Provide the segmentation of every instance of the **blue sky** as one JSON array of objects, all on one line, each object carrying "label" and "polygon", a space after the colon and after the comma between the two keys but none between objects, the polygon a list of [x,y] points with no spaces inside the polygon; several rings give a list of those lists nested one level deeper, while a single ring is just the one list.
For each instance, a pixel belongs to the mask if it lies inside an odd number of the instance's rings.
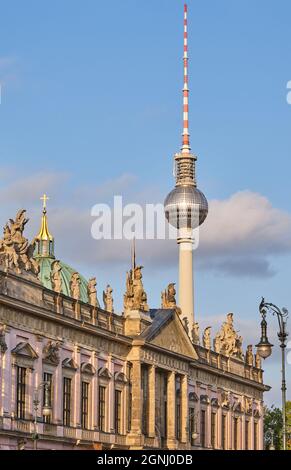
[{"label": "blue sky", "polygon": [[[31,237],[38,226],[40,196],[45,190],[50,194],[50,228],[56,237],[57,256],[72,263],[85,274],[98,276],[99,295],[109,281],[115,289],[116,307],[120,311],[129,251],[128,243],[102,248],[90,239],[90,209],[96,202],[111,202],[113,194],[122,194],[128,202],[161,202],[172,187],[172,156],[180,148],[181,118],[183,0],[128,0],[107,2],[99,0],[48,2],[1,1],[0,60],[0,79],[2,91],[0,110],[0,220],[4,223],[23,204],[31,217],[30,232]],[[290,192],[291,106],[286,102],[287,82],[291,80],[290,59],[290,24],[291,4],[286,0],[189,1],[190,97],[190,121],[192,149],[198,156],[198,183],[210,201],[218,201],[201,235],[201,254],[197,253],[196,286],[196,317],[204,327],[212,322],[219,326],[227,312],[233,311],[238,325],[245,337],[245,346],[259,337],[258,303],[261,295],[280,305],[290,306],[291,204]],[[152,307],[159,304],[161,290],[171,281],[177,280],[177,248],[173,242],[157,257],[154,245],[140,242],[137,247],[140,261],[144,266],[144,282]],[[268,403],[280,400],[280,368],[275,354],[265,365],[265,378],[274,388],[265,398]],[[275,319],[270,319],[272,340],[277,344]]]}]

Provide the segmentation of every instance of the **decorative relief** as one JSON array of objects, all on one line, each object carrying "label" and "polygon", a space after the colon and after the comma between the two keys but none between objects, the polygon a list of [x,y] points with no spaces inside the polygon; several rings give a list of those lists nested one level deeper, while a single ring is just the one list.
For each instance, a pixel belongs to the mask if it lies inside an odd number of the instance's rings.
[{"label": "decorative relief", "polygon": [[5,225],[4,230],[3,238],[0,242],[0,260],[4,267],[5,272],[12,271],[18,274],[25,272],[28,272],[32,274],[36,277],[39,271],[38,263],[35,261],[33,257],[35,242],[30,243],[23,235],[25,226],[29,220],[25,217],[26,211],[22,209],[17,212],[15,220],[9,218],[9,222]]}]

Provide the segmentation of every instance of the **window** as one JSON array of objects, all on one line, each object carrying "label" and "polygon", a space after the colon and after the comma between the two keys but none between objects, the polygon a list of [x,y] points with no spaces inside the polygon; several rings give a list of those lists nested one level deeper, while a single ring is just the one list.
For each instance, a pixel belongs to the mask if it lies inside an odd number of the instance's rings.
[{"label": "window", "polygon": [[102,386],[99,386],[99,427],[100,431],[105,431],[105,415],[106,397],[106,387]]},{"label": "window", "polygon": [[234,450],[238,450],[238,418],[236,417],[234,417],[234,441],[233,446],[234,444]]},{"label": "window", "polygon": [[204,447],[206,446],[206,412],[205,410],[201,410],[201,419],[200,426],[201,442],[201,446]]},{"label": "window", "polygon": [[176,439],[179,440],[181,439],[181,401],[180,403],[181,397],[181,378],[178,376],[176,376],[175,380],[176,400],[176,410],[175,417],[176,421],[175,425],[176,433]]},{"label": "window", "polygon": [[256,422],[254,422],[254,450],[258,450],[258,423]]},{"label": "window", "polygon": [[132,402],[132,384],[131,380],[132,376],[132,371],[131,364],[128,364],[127,370],[128,380],[129,380],[128,385],[128,396],[127,415],[127,431],[130,432],[131,428],[131,420]]},{"label": "window", "polygon": [[249,421],[246,420],[245,423],[245,450],[249,450]]},{"label": "window", "polygon": [[221,429],[221,442],[222,448],[223,450],[227,450],[227,415],[222,414],[222,420],[221,424],[222,428]]},{"label": "window", "polygon": [[143,399],[142,404],[143,402],[142,409],[142,431],[144,435],[148,435],[148,370],[146,367],[142,367],[141,376],[141,384]]},{"label": "window", "polygon": [[216,448],[216,413],[211,413],[211,444],[212,448]]},{"label": "window", "polygon": [[26,389],[26,368],[17,366],[17,370],[16,397],[16,410],[17,418],[21,419],[25,419],[25,415]]},{"label": "window", "polygon": [[88,418],[89,398],[89,383],[82,381],[81,388],[81,425],[84,429],[88,428]]},{"label": "window", "polygon": [[64,426],[70,426],[71,410],[71,382],[72,382],[70,378],[64,377],[63,382],[63,422]]},{"label": "window", "polygon": [[115,399],[114,416],[115,430],[116,434],[121,434],[121,402],[122,392],[119,390],[115,390]]},{"label": "window", "polygon": [[[43,382],[48,384],[47,388],[47,392],[45,387],[43,387],[43,406],[45,405],[46,401],[46,393],[47,395],[48,406],[52,407],[52,374],[48,373],[45,372],[43,375]],[[43,422],[47,424],[49,424],[51,421],[51,415],[47,416],[43,416]]]},{"label": "window", "polygon": [[196,430],[194,429],[196,428],[195,423],[195,408],[191,407],[189,409],[189,435],[191,446],[194,446],[195,444],[195,440],[194,438]]}]

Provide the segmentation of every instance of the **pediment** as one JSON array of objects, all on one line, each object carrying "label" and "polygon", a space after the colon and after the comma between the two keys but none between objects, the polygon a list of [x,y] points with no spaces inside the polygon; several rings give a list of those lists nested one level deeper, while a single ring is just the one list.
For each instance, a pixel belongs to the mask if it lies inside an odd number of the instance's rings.
[{"label": "pediment", "polygon": [[93,375],[97,372],[96,371],[93,365],[89,363],[85,363],[85,362],[81,364],[81,372],[85,374],[92,375]]},{"label": "pediment", "polygon": [[10,352],[13,354],[18,356],[22,356],[28,358],[33,359],[33,360],[38,358],[38,355],[32,347],[28,342],[21,342]]},{"label": "pediment", "polygon": [[65,368],[75,370],[77,370],[77,366],[75,362],[72,358],[67,358],[62,361],[62,367]]},{"label": "pediment", "polygon": [[162,348],[169,351],[189,357],[193,360],[197,360],[198,356],[192,343],[177,313],[173,311],[173,315],[163,324],[162,323],[156,334],[151,338],[147,341],[154,345]]},{"label": "pediment", "polygon": [[108,369],[109,368],[103,367],[98,370],[98,376],[104,378],[102,379],[110,380],[112,377],[112,375]]},{"label": "pediment", "polygon": [[114,378],[115,382],[119,382],[120,383],[125,384],[129,381],[128,380],[126,376],[123,372],[117,372],[114,374]]}]

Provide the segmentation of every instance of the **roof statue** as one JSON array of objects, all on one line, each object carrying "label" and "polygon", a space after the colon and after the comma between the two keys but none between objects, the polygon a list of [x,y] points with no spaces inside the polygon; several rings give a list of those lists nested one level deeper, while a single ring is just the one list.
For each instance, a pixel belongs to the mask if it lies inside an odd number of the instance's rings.
[{"label": "roof statue", "polygon": [[192,340],[193,344],[199,345],[200,343],[200,337],[199,326],[198,322],[194,322],[192,326]]},{"label": "roof statue", "polygon": [[175,283],[170,283],[167,288],[166,290],[162,291],[161,295],[162,303],[162,308],[166,309],[171,308],[175,308],[176,306],[176,300],[175,295],[176,297]]},{"label": "roof statue", "polygon": [[53,290],[58,293],[61,293],[62,291],[62,277],[61,275],[62,267],[59,260],[55,260],[52,264],[51,277],[51,281]]},{"label": "roof statue", "polygon": [[111,286],[109,285],[108,284],[105,291],[103,291],[103,297],[104,307],[106,311],[112,313],[114,312],[113,303],[113,298],[112,294],[113,290]]},{"label": "roof statue", "polygon": [[98,305],[97,296],[97,291],[96,287],[97,285],[96,278],[94,277],[90,279],[89,278],[88,284],[88,288],[87,286],[88,292],[88,296],[89,304],[90,304],[95,307],[99,306]]},{"label": "roof statue", "polygon": [[0,242],[0,258],[1,262],[4,266],[4,269],[7,273],[10,269],[18,274],[20,274],[25,271],[37,275],[39,271],[39,267],[37,261],[33,259],[34,245],[34,241],[30,244],[27,238],[23,236],[24,227],[30,219],[25,218],[26,210],[22,209],[17,212],[15,220],[9,218],[9,222],[5,225],[3,238]]},{"label": "roof statue", "polygon": [[142,272],[143,266],[138,266],[131,269],[129,273],[127,271],[126,280],[126,292],[124,296],[124,310],[139,310],[147,312],[150,310],[147,304],[147,295],[144,289],[142,279]]},{"label": "roof statue", "polygon": [[233,323],[233,313],[229,313],[227,316],[227,321],[223,325],[221,329],[217,334],[214,341],[214,347],[216,352],[223,354],[227,356],[231,356],[243,359],[242,342],[242,337],[238,335],[238,333],[234,330]]},{"label": "roof statue", "polygon": [[255,365],[254,364],[254,360],[253,347],[252,345],[248,345],[247,347],[246,356],[246,363],[251,366]]},{"label": "roof statue", "polygon": [[211,328],[209,325],[204,331],[202,340],[203,342],[203,347],[210,350],[211,348]]},{"label": "roof statue", "polygon": [[79,300],[80,298],[80,277],[79,273],[75,272],[76,273],[73,273],[71,277],[70,284],[71,297],[76,300]]},{"label": "roof statue", "polygon": [[262,362],[261,357],[258,352],[256,352],[255,359],[255,364],[256,368],[261,369],[262,367]]}]

